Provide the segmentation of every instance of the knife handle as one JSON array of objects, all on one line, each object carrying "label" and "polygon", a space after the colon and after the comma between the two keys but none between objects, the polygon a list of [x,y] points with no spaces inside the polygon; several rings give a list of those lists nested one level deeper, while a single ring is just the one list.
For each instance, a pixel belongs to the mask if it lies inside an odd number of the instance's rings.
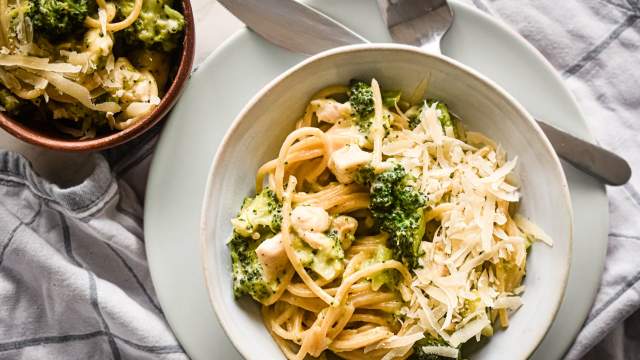
[{"label": "knife handle", "polygon": [[546,123],[537,120],[538,124],[542,129],[550,141],[559,156],[577,168],[600,180],[607,185],[619,186],[628,182],[631,176],[632,171],[627,161],[621,157],[610,151],[569,134]]}]

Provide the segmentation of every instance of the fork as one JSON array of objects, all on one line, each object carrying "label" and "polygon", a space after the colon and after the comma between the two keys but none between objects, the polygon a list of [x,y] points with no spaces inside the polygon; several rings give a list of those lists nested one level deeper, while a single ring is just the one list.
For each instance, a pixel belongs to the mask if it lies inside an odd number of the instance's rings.
[{"label": "fork", "polygon": [[[378,5],[392,38],[396,42],[416,46],[426,51],[441,54],[441,40],[453,23],[454,15],[446,0],[378,0]],[[538,124],[550,140],[557,154],[572,165],[609,185],[624,185],[631,176],[631,169],[627,161],[614,153],[596,145],[573,136],[542,121],[536,120]]]},{"label": "fork", "polygon": [[392,37],[395,42],[407,44],[419,47],[424,50],[441,54],[440,42],[453,23],[453,13],[446,0],[378,0],[378,4],[382,12],[383,17]]}]

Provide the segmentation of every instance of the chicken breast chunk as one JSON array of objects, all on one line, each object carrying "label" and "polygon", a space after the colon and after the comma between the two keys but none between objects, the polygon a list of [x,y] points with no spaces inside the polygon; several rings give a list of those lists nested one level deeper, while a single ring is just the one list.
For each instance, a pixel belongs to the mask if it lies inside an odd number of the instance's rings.
[{"label": "chicken breast chunk", "polygon": [[354,144],[348,144],[342,148],[333,152],[329,161],[328,166],[331,171],[339,182],[345,184],[353,183],[353,175],[359,168],[369,163],[372,159],[372,155],[370,152],[364,151],[358,146]]},{"label": "chicken breast chunk", "polygon": [[312,247],[316,249],[325,249],[332,246],[332,242],[330,238],[323,233],[328,230],[331,224],[331,220],[328,213],[323,208],[315,206],[309,206],[303,205],[295,208],[291,214],[291,225],[298,235]]},{"label": "chicken breast chunk", "polygon": [[262,242],[256,249],[256,253],[258,260],[262,266],[266,280],[271,281],[275,280],[281,272],[285,270],[289,262],[287,255],[282,242],[282,235],[279,233],[274,236]]}]

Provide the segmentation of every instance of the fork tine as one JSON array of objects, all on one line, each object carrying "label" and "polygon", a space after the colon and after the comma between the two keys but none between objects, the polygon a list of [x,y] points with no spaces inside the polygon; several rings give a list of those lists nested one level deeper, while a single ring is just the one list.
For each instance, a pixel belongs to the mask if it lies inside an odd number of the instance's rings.
[{"label": "fork tine", "polygon": [[440,40],[449,28],[453,20],[453,14],[446,0],[378,0],[379,7],[390,32],[391,36],[395,42],[403,43],[420,47],[425,50],[440,52]]},{"label": "fork tine", "polygon": [[424,16],[444,6],[448,7],[447,0],[379,0],[379,3],[386,2],[388,5],[386,9],[386,16],[387,26],[390,27]]}]

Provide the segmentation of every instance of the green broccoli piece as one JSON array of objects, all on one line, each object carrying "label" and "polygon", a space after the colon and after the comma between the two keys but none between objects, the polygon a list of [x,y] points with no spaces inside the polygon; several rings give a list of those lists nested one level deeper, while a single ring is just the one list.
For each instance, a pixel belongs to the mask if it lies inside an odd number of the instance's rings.
[{"label": "green broccoli piece", "polygon": [[256,249],[261,242],[240,235],[234,232],[233,236],[227,245],[230,249],[232,264],[232,269],[233,289],[235,297],[238,298],[244,295],[249,295],[258,301],[266,299],[274,292],[278,285],[278,281],[268,282],[265,277],[263,269],[259,261],[256,253]]},{"label": "green broccoli piece", "polygon": [[[413,348],[414,352],[409,358],[409,360],[451,360],[451,358],[443,357],[438,355],[430,354],[425,354],[422,348],[426,346],[451,346],[442,339],[433,337],[428,335],[426,337],[414,343]],[[462,356],[458,355],[458,360],[460,360]]]},{"label": "green broccoli piece", "polygon": [[0,105],[3,111],[13,116],[20,116],[23,111],[27,106],[32,104],[26,100],[21,99],[16,96],[10,91],[0,85]]},{"label": "green broccoli piece", "polygon": [[370,205],[373,210],[386,210],[393,206],[396,201],[395,194],[396,196],[396,188],[399,183],[405,176],[405,172],[401,165],[397,165],[393,168],[377,175],[371,184],[370,193],[371,193],[370,200]]},{"label": "green broccoli piece", "polygon": [[410,129],[412,130],[416,128],[420,123],[420,115],[423,107],[419,107],[414,105],[405,112],[405,116],[409,119],[408,124]]},{"label": "green broccoli piece", "polygon": [[[349,101],[354,112],[352,115],[355,119],[358,126],[361,131],[367,133],[372,124],[374,116],[374,103],[373,92],[370,85],[360,80],[351,80],[348,93]],[[397,91],[382,91],[382,104],[388,108],[393,108],[399,100],[400,102],[401,92]],[[384,127],[387,132],[393,120],[389,113],[383,114]]]},{"label": "green broccoli piece", "polygon": [[410,210],[397,207],[386,213],[378,213],[374,212],[374,217],[379,223],[380,229],[390,234],[389,245],[394,250],[395,258],[405,263],[411,270],[418,267],[418,260],[422,254],[420,246],[424,232],[424,211],[422,208]]},{"label": "green broccoli piece", "polygon": [[51,40],[61,39],[78,31],[84,28],[83,23],[89,12],[88,0],[32,0],[25,15],[30,18],[36,33],[45,37]]},{"label": "green broccoli piece", "polygon": [[77,103],[71,104],[64,104],[51,100],[46,105],[47,111],[51,118],[58,120],[67,120],[61,124],[65,129],[62,131],[74,137],[82,137],[93,133],[101,128],[108,129],[109,127],[105,113],[96,111],[89,109],[82,105]]},{"label": "green broccoli piece", "polygon": [[356,119],[357,124],[362,131],[368,131],[372,123],[374,112],[374,105],[373,92],[370,85],[359,80],[351,80],[348,93],[351,106],[355,113],[353,115]]},{"label": "green broccoli piece", "polygon": [[382,94],[381,94],[383,105],[390,109],[393,109],[400,100],[401,96],[401,92],[397,90],[388,90],[386,91],[382,91]]},{"label": "green broccoli piece", "polygon": [[375,177],[374,169],[370,165],[366,165],[359,168],[354,174],[353,178],[356,183],[360,185],[367,186],[367,187],[371,186],[371,183]]},{"label": "green broccoli piece", "polygon": [[430,107],[436,102],[436,109],[440,111],[440,115],[438,116],[438,120],[439,120],[444,130],[447,127],[453,127],[452,119],[449,112],[448,107],[444,102],[438,100],[432,99],[428,99],[425,104]]},{"label": "green broccoli piece", "polygon": [[436,102],[436,109],[440,111],[440,114],[438,118],[445,132],[447,127],[450,127],[454,129],[454,133],[458,131],[454,123],[454,120],[450,114],[448,107],[444,102],[434,99],[427,99],[422,107],[413,107],[408,110],[405,114],[409,119],[409,127],[413,129],[419,125],[420,121],[420,117],[422,110],[425,106],[431,107]]},{"label": "green broccoli piece", "polygon": [[376,175],[370,185],[370,209],[379,229],[390,234],[389,247],[393,250],[395,258],[403,262],[411,269],[418,267],[418,260],[422,253],[420,245],[425,232],[424,209],[426,202],[425,196],[412,185],[413,178],[407,174],[402,165],[398,164],[391,169]]},{"label": "green broccoli piece", "polygon": [[314,249],[304,241],[298,237],[293,237],[292,246],[303,267],[313,270],[317,274],[326,279],[334,278],[344,267],[344,251],[341,245],[341,242],[336,231],[330,231],[327,236],[334,241],[331,248],[318,250]]},{"label": "green broccoli piece", "polygon": [[29,100],[23,99],[17,96],[4,86],[0,84],[0,111],[4,112],[18,120],[27,120],[25,119],[33,120],[41,118],[43,115],[40,110],[40,98]]},{"label": "green broccoli piece", "polygon": [[472,300],[468,299],[464,299],[462,310],[461,308],[460,314],[464,317],[465,317],[471,314],[484,307],[481,298],[478,297]]},{"label": "green broccoli piece", "polygon": [[340,272],[341,272],[344,266],[343,262],[344,258],[344,251],[341,245],[341,241],[335,232],[330,232],[329,237],[333,240],[333,244],[331,248],[317,251],[310,266],[309,266],[312,270],[326,279],[334,278]]},{"label": "green broccoli piece", "polygon": [[[141,44],[147,48],[152,49],[160,49],[168,52],[173,50],[179,43],[182,37],[185,26],[185,21],[183,15],[178,11],[174,9],[172,0],[144,0],[140,15],[133,25],[123,30],[123,34],[125,42],[134,46]],[[118,8],[118,19],[123,19],[131,13],[133,9],[135,0],[120,0]]]},{"label": "green broccoli piece", "polygon": [[[399,273],[393,269],[388,269],[381,272],[378,272],[367,278],[371,283],[372,290],[377,291],[383,286],[390,290],[396,289],[395,288],[400,279]],[[393,257],[393,251],[384,246],[379,246],[373,258],[364,263],[363,268],[392,259]]]},{"label": "green broccoli piece", "polygon": [[277,287],[279,280],[267,281],[262,267],[258,259],[256,252],[257,247],[265,240],[272,237],[280,231],[282,219],[282,206],[275,194],[270,188],[266,188],[254,197],[248,197],[244,200],[239,213],[236,218],[232,219],[233,235],[228,244],[230,250],[232,262],[233,289],[236,298],[247,294],[259,301],[263,300],[272,294]]},{"label": "green broccoli piece", "polygon": [[499,260],[495,265],[495,276],[499,285],[498,290],[502,292],[511,292],[520,285],[525,275],[525,266],[519,266],[514,263],[502,260]]},{"label": "green broccoli piece", "polygon": [[301,264],[306,268],[310,268],[314,261],[315,253],[314,249],[304,241],[300,238],[294,235],[292,238],[291,244],[294,251]]},{"label": "green broccoli piece", "polygon": [[107,121],[105,113],[92,110],[78,103],[68,104],[62,104],[52,100],[47,103],[47,107],[51,113],[53,119],[61,119],[70,120],[76,122],[80,122],[89,120],[92,123],[98,125],[105,125]]},{"label": "green broccoli piece", "polygon": [[262,191],[253,198],[248,197],[244,200],[239,213],[236,218],[231,220],[235,232],[242,236],[247,237],[253,236],[254,233],[262,234],[266,231],[274,234],[279,232],[282,220],[282,213],[281,215],[282,205],[276,195],[269,187],[265,187]]},{"label": "green broccoli piece", "polygon": [[387,209],[394,205],[403,205],[400,207],[412,210],[425,206],[425,197],[411,185],[407,182],[409,178],[401,165],[397,164],[394,168],[377,175],[371,185],[371,202],[372,208]]}]

